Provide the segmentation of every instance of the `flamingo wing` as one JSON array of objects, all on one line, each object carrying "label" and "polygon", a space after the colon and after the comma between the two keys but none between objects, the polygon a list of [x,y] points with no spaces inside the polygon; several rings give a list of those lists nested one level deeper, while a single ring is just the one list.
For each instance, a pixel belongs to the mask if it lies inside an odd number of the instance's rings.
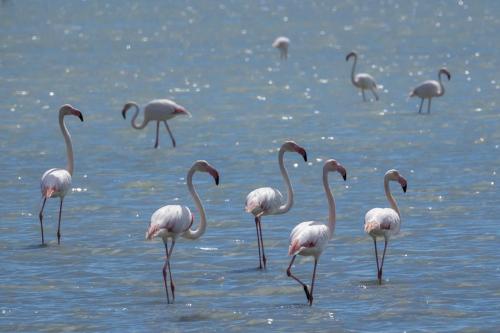
[{"label": "flamingo wing", "polygon": [[394,209],[390,208],[374,208],[367,212],[365,216],[365,222],[364,229],[368,234],[378,236],[382,236],[387,233],[394,234],[398,233],[400,228],[400,218],[398,214]]},{"label": "flamingo wing", "polygon": [[292,231],[289,238],[290,245],[289,246],[289,255],[298,255],[296,254],[311,255],[320,254],[328,242],[329,236],[328,227],[322,223],[313,221],[306,221],[297,225]]},{"label": "flamingo wing", "polygon": [[151,239],[160,236],[160,237],[180,234],[188,229],[193,222],[194,216],[188,207],[179,205],[167,205],[160,208],[153,213],[151,217],[151,222],[146,233],[146,239]]},{"label": "flamingo wing", "polygon": [[410,97],[415,96],[417,96],[421,98],[429,98],[440,95],[441,89],[441,88],[438,81],[433,80],[429,80],[423,82],[418,86],[411,92]]},{"label": "flamingo wing", "polygon": [[41,182],[41,188],[42,196],[46,198],[55,197],[60,197],[64,196],[71,187],[71,183],[72,179],[71,174],[65,169],[54,168],[48,170],[42,175]]},{"label": "flamingo wing", "polygon": [[360,86],[362,88],[366,89],[377,88],[377,86],[374,78],[370,75],[366,73],[360,73],[355,76],[355,80]]},{"label": "flamingo wing", "polygon": [[249,213],[251,213],[256,216],[266,214],[271,214],[275,211],[281,206],[283,201],[283,197],[279,190],[269,187],[265,187],[254,190],[247,195],[245,206],[245,210]]}]

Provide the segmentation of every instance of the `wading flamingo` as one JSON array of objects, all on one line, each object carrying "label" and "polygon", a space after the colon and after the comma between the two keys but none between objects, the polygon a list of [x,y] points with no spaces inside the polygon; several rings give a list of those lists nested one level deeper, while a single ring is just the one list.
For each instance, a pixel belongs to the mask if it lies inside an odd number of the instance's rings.
[{"label": "wading flamingo", "polygon": [[250,192],[247,196],[245,206],[246,212],[253,214],[255,217],[255,221],[259,254],[259,269],[266,268],[266,257],[264,251],[264,247],[261,224],[261,217],[265,215],[274,215],[283,214],[289,211],[293,204],[293,189],[286,169],[284,165],[284,152],[296,152],[303,156],[305,162],[307,159],[307,155],[305,150],[294,142],[292,141],[286,141],[280,148],[278,156],[280,170],[285,182],[288,191],[286,204],[283,201],[283,197],[278,189],[267,187],[259,188]]},{"label": "wading flamingo", "polygon": [[144,115],[142,124],[137,124],[136,119],[139,113],[139,107],[137,103],[133,102],[127,102],[124,106],[122,112],[123,119],[126,119],[126,113],[131,107],[135,107],[136,111],[131,120],[132,127],[136,129],[142,129],[147,125],[149,121],[156,121],[157,124],[156,129],[156,139],[154,148],[157,148],[159,143],[159,130],[160,122],[163,122],[171,138],[173,146],[174,148],[176,146],[176,142],[167,122],[169,120],[179,115],[186,115],[191,117],[191,114],[183,107],[168,99],[157,99],[149,102],[144,109]]},{"label": "wading flamingo", "polygon": [[[166,258],[163,268],[163,276],[165,289],[167,297],[167,302],[170,303],[170,299],[167,282],[167,268],[170,281],[170,287],[172,294],[172,302],[175,301],[175,285],[172,276],[170,265],[170,260],[177,237],[181,236],[185,238],[195,240],[202,236],[206,229],[206,217],[204,208],[200,199],[194,188],[192,181],[194,173],[198,171],[209,173],[215,180],[215,184],[219,185],[219,175],[216,169],[212,167],[209,163],[203,160],[197,160],[187,173],[187,185],[200,215],[200,223],[196,230],[190,229],[194,220],[194,216],[187,206],[175,205],[167,205],[160,208],[153,213],[150,224],[146,233],[146,239],[150,240],[156,237],[161,237],[165,246]],[[172,240],[170,248],[168,246],[168,238]]]},{"label": "wading flamingo", "polygon": [[282,36],[276,38],[272,45],[272,47],[277,48],[280,52],[280,59],[284,59],[286,60],[288,56],[288,50],[290,42],[290,39],[286,37]]},{"label": "wading flamingo", "polygon": [[47,198],[52,198],[59,197],[60,201],[57,236],[59,245],[61,236],[60,230],[63,201],[66,194],[71,187],[71,184],[74,167],[73,151],[71,137],[64,122],[64,117],[67,115],[73,115],[78,117],[83,122],[83,117],[81,112],[68,104],[64,104],[59,110],[59,125],[65,141],[67,157],[68,161],[66,169],[56,168],[49,169],[42,175],[41,182],[42,203],[39,215],[40,225],[41,229],[42,245],[44,244],[43,217],[43,213]]},{"label": "wading flamingo", "polygon": [[[289,255],[293,256],[287,270],[287,275],[295,280],[303,286],[309,305],[313,304],[313,292],[316,273],[317,262],[328,242],[333,237],[336,221],[336,211],[334,198],[328,182],[328,172],[337,172],[341,174],[345,182],[346,179],[346,169],[334,159],[330,159],[325,162],[323,169],[323,184],[328,203],[329,211],[329,216],[328,225],[319,222],[311,221],[303,222],[297,225],[292,231],[290,235]],[[310,293],[306,284],[292,274],[291,269],[297,255],[314,257],[314,265]]]},{"label": "wading flamingo", "polygon": [[[364,230],[373,238],[375,250],[375,254],[377,266],[377,271],[378,283],[382,284],[382,273],[385,255],[389,238],[399,232],[401,224],[399,207],[391,193],[389,185],[389,181],[397,181],[401,186],[405,193],[407,189],[407,182],[405,178],[401,176],[397,170],[392,169],[387,171],[384,177],[384,187],[386,196],[392,208],[373,208],[366,213],[365,218]],[[385,243],[381,262],[379,265],[376,237],[383,237]]]},{"label": "wading flamingo", "polygon": [[428,106],[427,113],[430,113],[431,103],[431,99],[434,97],[439,97],[444,95],[445,91],[444,85],[442,83],[441,75],[445,74],[450,81],[451,75],[446,68],[441,68],[438,73],[438,81],[432,80],[428,80],[421,83],[420,85],[413,89],[409,96],[410,97],[416,96],[421,98],[420,108],[419,109],[419,113],[421,113],[424,99],[428,99]]},{"label": "wading flamingo", "polygon": [[370,74],[364,73],[355,74],[355,69],[357,62],[358,56],[356,52],[350,52],[346,57],[346,62],[352,57],[354,57],[354,60],[351,73],[351,80],[353,85],[358,88],[361,89],[362,93],[363,101],[366,101],[365,90],[370,90],[373,94],[376,100],[380,100],[376,92],[377,86],[375,80]]}]

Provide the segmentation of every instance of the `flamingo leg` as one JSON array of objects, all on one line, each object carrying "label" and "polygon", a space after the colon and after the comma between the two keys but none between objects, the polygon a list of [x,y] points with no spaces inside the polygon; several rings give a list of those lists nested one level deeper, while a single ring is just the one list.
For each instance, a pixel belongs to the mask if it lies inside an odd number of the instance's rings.
[{"label": "flamingo leg", "polygon": [[428,108],[427,113],[429,114],[430,113],[431,105],[431,98],[429,98],[428,101]]},{"label": "flamingo leg", "polygon": [[167,121],[164,121],[164,123],[169,134],[172,141],[173,146],[175,149],[176,145],[176,142],[174,137],[168,125]]},{"label": "flamingo leg", "polygon": [[58,245],[60,244],[61,232],[60,234],[61,219],[62,211],[63,201],[63,197],[61,197],[60,201],[60,205],[58,221],[58,228],[57,233]]},{"label": "flamingo leg", "polygon": [[156,138],[154,148],[157,148],[159,144],[159,129],[160,121],[157,121],[156,132]]},{"label": "flamingo leg", "polygon": [[362,93],[363,101],[366,102],[366,98],[364,89],[360,89],[362,90]]},{"label": "flamingo leg", "polygon": [[424,100],[424,98],[421,98],[421,101],[419,109],[419,113],[421,113],[422,108]]},{"label": "flamingo leg", "polygon": [[46,202],[47,198],[45,196],[43,199],[43,203],[40,211],[39,214],[40,225],[41,229],[42,245],[44,244],[44,239],[43,222],[43,212]]},{"label": "flamingo leg", "polygon": [[292,274],[291,269],[292,266],[296,257],[296,255],[295,254],[292,258],[287,270],[287,276],[292,278],[302,285],[308,301],[311,303],[312,303],[312,295],[310,294],[306,284],[302,282],[302,281]]},{"label": "flamingo leg", "polygon": [[172,243],[168,252],[167,250],[168,269],[170,281],[170,286],[172,294],[173,301],[175,301],[175,285],[172,277],[171,268],[170,259],[172,255],[173,248],[175,244],[175,238],[173,238],[172,241]]},{"label": "flamingo leg", "polygon": [[264,250],[264,246],[262,233],[261,220],[259,216],[258,218],[258,223],[260,238],[260,243],[262,251],[262,260],[264,268],[265,270],[266,266],[266,262],[267,262]]},{"label": "flamingo leg", "polygon": [[167,297],[167,303],[170,304],[170,298],[167,283],[167,278],[166,280],[167,275],[167,272],[166,272],[169,262],[168,257],[169,259],[168,252],[168,240],[166,239],[165,238],[164,242],[166,253],[166,257],[162,272],[163,272],[163,277],[165,289]]},{"label": "flamingo leg", "polygon": [[382,273],[384,261],[385,256],[388,242],[386,238],[384,248],[383,255],[381,260],[380,269],[378,273],[378,277],[379,283],[380,285],[382,281]]},{"label": "flamingo leg", "polygon": [[257,217],[255,217],[256,232],[257,236],[258,247],[259,257],[259,269],[262,269],[261,250],[260,240],[259,233],[259,218]]},{"label": "flamingo leg", "polygon": [[372,92],[374,96],[377,101],[379,100],[379,97],[375,90],[375,89],[372,88],[371,91]]},{"label": "flamingo leg", "polygon": [[377,238],[373,237],[374,242],[375,254],[377,267],[378,281],[380,285],[381,283],[380,276],[380,272],[378,256],[377,246],[376,239]]},{"label": "flamingo leg", "polygon": [[310,292],[309,305],[312,306],[313,300],[313,292],[315,280],[316,274],[317,262],[318,262],[317,258],[315,258],[314,265],[313,275],[312,277],[311,288]]}]

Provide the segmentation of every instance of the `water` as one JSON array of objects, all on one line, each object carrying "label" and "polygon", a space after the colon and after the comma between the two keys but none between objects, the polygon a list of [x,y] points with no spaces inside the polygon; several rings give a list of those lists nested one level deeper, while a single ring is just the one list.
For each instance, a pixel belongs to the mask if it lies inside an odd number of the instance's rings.
[{"label": "water", "polygon": [[[1,191],[0,204],[0,330],[5,331],[208,331],[393,331],[493,331],[499,329],[500,277],[498,250],[499,89],[500,83],[498,38],[500,5],[497,1],[453,2],[380,1],[312,2],[196,2],[70,1],[31,2],[6,0],[0,4],[0,110]],[[207,159],[222,174],[219,188],[204,174],[194,178],[205,205],[209,219],[207,233],[197,241],[181,240],[176,244],[172,265],[177,287],[177,303],[167,306],[162,283],[163,247],[160,241],[146,242],[143,237],[152,213],[163,205],[178,202],[194,207],[185,185],[186,172],[195,159]],[[321,184],[321,166],[326,158],[337,158],[348,170],[348,181],[331,177],[339,214],[335,237],[320,259],[314,307],[306,306],[304,293],[295,282],[286,277],[288,235],[294,224],[311,219],[327,221],[327,208]],[[298,155],[287,154],[286,161],[296,193],[296,204],[288,214],[263,218],[263,228],[269,268],[264,272],[256,270],[257,252],[253,219],[242,210],[246,194],[259,186],[284,188],[276,161],[277,149],[285,139],[293,139],[306,148],[311,163],[304,163]],[[74,118],[67,121],[74,143],[76,165],[72,191],[64,201],[61,246],[56,243],[57,200],[49,200],[45,217],[46,247],[39,247],[39,178],[46,169],[65,165],[64,145],[57,123],[57,110],[62,103],[72,103],[84,112],[85,123]],[[384,284],[378,287],[371,239],[362,230],[364,212],[373,207],[386,206],[382,183],[384,171],[397,167],[408,180],[408,193],[393,189],[402,211],[402,233],[389,244]],[[173,98],[192,112],[193,117],[170,121],[179,146],[172,150],[167,133],[162,129],[159,149],[154,150],[154,124],[139,132],[119,115],[124,102],[134,100],[142,105],[154,98]],[[433,101],[432,115],[417,115],[419,100],[405,100],[410,89],[425,79],[433,79],[443,65],[453,74],[445,96]],[[383,87],[379,103],[364,103],[349,81],[350,66],[343,57],[354,48],[360,55],[359,70],[371,73]],[[278,51],[269,46],[278,34],[292,39],[288,61],[280,63]],[[294,272],[309,282],[313,262],[299,259]]]}]

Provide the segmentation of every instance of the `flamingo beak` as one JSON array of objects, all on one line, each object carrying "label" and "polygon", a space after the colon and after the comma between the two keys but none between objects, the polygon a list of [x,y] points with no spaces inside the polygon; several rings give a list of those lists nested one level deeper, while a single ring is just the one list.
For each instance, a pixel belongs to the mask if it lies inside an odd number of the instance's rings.
[{"label": "flamingo beak", "polygon": [[347,177],[347,173],[345,169],[346,168],[342,168],[341,173],[344,181],[346,181]]},{"label": "flamingo beak", "polygon": [[300,147],[299,148],[298,146],[297,151],[300,155],[302,155],[303,158],[306,163],[307,161],[307,154],[304,148]]},{"label": "flamingo beak", "polygon": [[125,118],[126,120],[126,116],[127,108],[124,108],[121,113],[124,120]]},{"label": "flamingo beak", "polygon": [[346,56],[346,60],[347,62],[350,58],[350,57],[354,55],[354,54],[355,53],[351,52]]},{"label": "flamingo beak", "polygon": [[72,114],[76,116],[83,122],[84,120],[83,121],[83,116],[81,112],[82,111],[76,110],[78,109],[73,109],[71,112]]},{"label": "flamingo beak", "polygon": [[210,168],[208,171],[210,175],[214,178],[215,182],[215,183],[218,187],[219,183],[219,174],[216,169]]},{"label": "flamingo beak", "polygon": [[400,184],[402,188],[404,193],[406,193],[407,189],[407,182],[404,178],[400,177],[398,180],[398,181]]}]

